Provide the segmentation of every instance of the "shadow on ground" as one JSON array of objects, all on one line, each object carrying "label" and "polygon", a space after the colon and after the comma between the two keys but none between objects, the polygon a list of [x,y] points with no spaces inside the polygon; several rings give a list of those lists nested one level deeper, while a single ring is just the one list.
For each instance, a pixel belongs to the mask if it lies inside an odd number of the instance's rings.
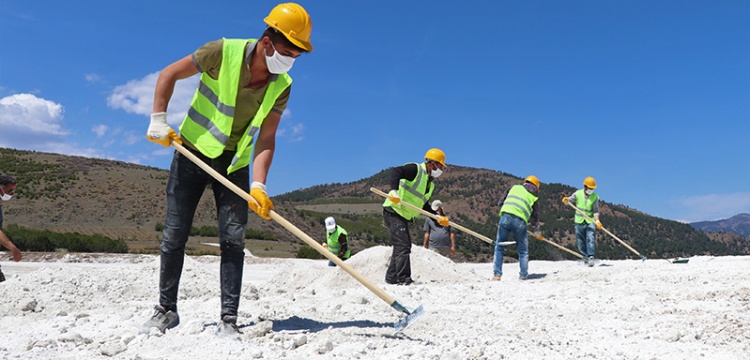
[{"label": "shadow on ground", "polygon": [[527,276],[527,280],[541,279],[547,276],[547,274],[545,273],[538,274],[536,273],[532,273]]},{"label": "shadow on ground", "polygon": [[310,319],[302,318],[294,316],[287,319],[273,320],[273,331],[296,330],[304,330],[312,332],[317,332],[326,329],[330,327],[335,328],[355,327],[360,328],[378,328],[393,327],[393,323],[380,323],[367,320],[344,321],[340,322],[322,322]]}]

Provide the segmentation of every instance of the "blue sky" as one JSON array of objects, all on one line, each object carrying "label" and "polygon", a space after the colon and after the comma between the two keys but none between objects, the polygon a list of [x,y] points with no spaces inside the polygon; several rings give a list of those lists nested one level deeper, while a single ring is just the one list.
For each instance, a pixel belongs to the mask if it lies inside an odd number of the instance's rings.
[{"label": "blue sky", "polygon": [[[603,201],[623,204],[658,217],[684,221],[714,220],[750,211],[750,1],[467,1],[456,2],[418,1],[300,1],[312,16],[314,51],[299,58],[290,73],[294,79],[292,95],[278,134],[277,151],[268,181],[269,194],[275,195],[319,184],[356,181],[390,166],[421,160],[428,147],[443,148],[449,164],[492,169],[520,176],[534,174],[546,183],[562,183],[578,187],[585,176],[595,176]],[[191,0],[177,2],[84,0],[72,2],[46,1],[5,1],[0,3],[0,146],[121,160],[168,169],[171,152],[145,140],[156,77],[162,68],[215,38],[257,38],[264,29],[263,19],[277,1],[225,1],[211,5]],[[170,123],[176,128],[188,107],[197,78],[180,81],[168,109]]]}]

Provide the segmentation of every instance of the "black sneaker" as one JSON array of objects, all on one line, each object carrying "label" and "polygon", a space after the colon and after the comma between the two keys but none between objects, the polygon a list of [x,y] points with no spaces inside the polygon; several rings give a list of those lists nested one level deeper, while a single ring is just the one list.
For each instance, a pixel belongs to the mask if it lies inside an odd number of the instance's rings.
[{"label": "black sneaker", "polygon": [[0,282],[4,282],[6,280],[5,276],[2,271],[1,269],[0,272]]},{"label": "black sneaker", "polygon": [[239,337],[242,333],[237,325],[237,316],[225,315],[219,323],[215,334],[219,337],[224,338],[235,339],[239,339]]},{"label": "black sneaker", "polygon": [[149,333],[151,328],[157,328],[160,332],[164,333],[166,329],[170,329],[176,327],[179,323],[179,316],[176,312],[172,311],[165,311],[163,307],[159,306],[155,306],[155,311],[151,318],[143,324],[140,330],[140,333],[145,334]]}]

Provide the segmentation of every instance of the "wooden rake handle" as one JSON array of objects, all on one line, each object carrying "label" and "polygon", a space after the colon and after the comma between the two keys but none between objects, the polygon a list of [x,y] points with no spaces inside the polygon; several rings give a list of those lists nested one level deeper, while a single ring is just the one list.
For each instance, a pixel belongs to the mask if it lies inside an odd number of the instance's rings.
[{"label": "wooden rake handle", "polygon": [[[602,226],[601,230],[602,230],[613,238],[619,242],[631,251],[641,257],[642,260],[646,258],[622,240],[616,236],[607,229]],[[569,201],[565,203],[574,209],[582,216],[593,223],[597,222],[596,221],[583,212],[584,211],[569,202]]]},{"label": "wooden rake handle", "polygon": [[[449,225],[455,228],[471,235],[492,245],[494,242],[493,240],[483,235],[473,231],[451,221],[450,220]],[[423,215],[431,218],[435,220],[439,220],[439,216],[426,211],[407,202],[402,201],[398,204],[406,206],[414,210],[419,212]],[[389,198],[387,194],[377,188],[371,187],[370,191],[385,198]],[[508,245],[515,244],[515,242],[505,242],[500,245]]]},{"label": "wooden rake handle", "polygon": [[[370,281],[321,245],[316,241],[277,213],[272,210],[268,213],[272,219],[302,240],[321,254],[334,263],[391,306],[403,312],[409,314],[409,312],[384,291],[376,286]],[[172,145],[175,149],[228,188],[247,201],[257,202],[252,196],[230,181],[177,142],[172,141]]]},{"label": "wooden rake handle", "polygon": [[538,240],[543,241],[552,245],[556,247],[561,250],[565,251],[579,258],[583,258],[584,257],[580,254],[562,246],[549,240],[545,238],[540,239],[535,236],[532,232],[528,231],[529,235]]}]

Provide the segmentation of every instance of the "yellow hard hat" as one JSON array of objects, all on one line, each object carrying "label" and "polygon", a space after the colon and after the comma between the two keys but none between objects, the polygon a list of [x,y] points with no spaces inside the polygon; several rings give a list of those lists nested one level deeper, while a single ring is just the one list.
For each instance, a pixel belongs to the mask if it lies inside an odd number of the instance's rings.
[{"label": "yellow hard hat", "polygon": [[594,178],[589,176],[590,177],[586,177],[583,183],[585,186],[591,189],[595,189],[597,187],[596,182]]},{"label": "yellow hard hat", "polygon": [[304,8],[298,4],[294,3],[284,3],[278,5],[272,9],[268,16],[264,20],[266,24],[280,32],[293,44],[306,51],[312,51],[313,47],[310,42],[310,38],[312,27],[312,23],[310,17]]},{"label": "yellow hard hat", "polygon": [[427,151],[425,155],[425,159],[429,160],[436,161],[442,165],[445,166],[445,157],[446,159],[445,153],[441,150],[436,148],[432,148]]},{"label": "yellow hard hat", "polygon": [[534,175],[530,175],[524,179],[525,182],[529,182],[535,185],[537,188],[538,190],[540,187],[540,183],[539,179],[535,176]]}]

